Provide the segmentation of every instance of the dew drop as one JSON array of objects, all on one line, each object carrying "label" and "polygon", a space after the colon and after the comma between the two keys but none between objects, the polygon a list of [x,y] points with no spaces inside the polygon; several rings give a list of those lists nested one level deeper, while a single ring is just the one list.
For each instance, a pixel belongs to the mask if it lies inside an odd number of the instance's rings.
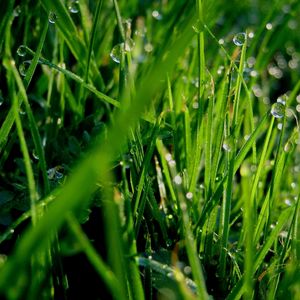
[{"label": "dew drop", "polygon": [[291,141],[287,141],[285,145],[284,146],[284,150],[286,153],[290,152],[291,148],[292,150],[293,145]]},{"label": "dew drop", "polygon": [[171,153],[167,153],[165,156],[165,158],[168,162],[172,160],[172,156]]},{"label": "dew drop", "polygon": [[277,126],[278,130],[282,130],[283,126],[283,123],[278,123]]},{"label": "dew drop", "polygon": [[172,245],[172,240],[171,239],[167,239],[166,244],[167,247],[171,247]]},{"label": "dew drop", "polygon": [[216,175],[215,182],[220,182],[222,179],[222,174],[220,173]]},{"label": "dew drop", "polygon": [[26,46],[22,45],[20,45],[17,50],[17,55],[21,57],[24,57],[26,54]]},{"label": "dew drop", "polygon": [[145,44],[144,49],[147,53],[149,53],[153,51],[153,45],[152,44],[148,42],[148,43]]},{"label": "dew drop", "polygon": [[284,104],[280,103],[281,102],[277,102],[273,104],[271,110],[271,114],[276,118],[280,119],[284,117],[285,112],[285,108]]},{"label": "dew drop", "polygon": [[180,175],[176,175],[174,178],[174,182],[177,186],[178,185],[182,184],[182,177]]},{"label": "dew drop", "polygon": [[110,53],[110,56],[113,61],[119,64],[121,60],[122,52],[123,52],[124,44],[122,43],[115,45],[112,49]]},{"label": "dew drop", "polygon": [[285,199],[285,201],[284,201],[287,206],[292,206],[292,203],[290,199]]},{"label": "dew drop", "polygon": [[64,175],[60,172],[56,171],[55,174],[55,179],[58,180],[62,179]]},{"label": "dew drop", "polygon": [[75,14],[79,12],[79,1],[77,0],[71,0],[70,2],[69,0],[68,9],[71,13]]},{"label": "dew drop", "polygon": [[13,11],[13,16],[15,17],[19,17],[19,15],[20,15],[22,11],[20,6],[18,4],[18,7],[17,5]]},{"label": "dew drop", "polygon": [[286,104],[286,102],[283,97],[278,97],[277,102],[278,103],[280,103],[284,105]]},{"label": "dew drop", "polygon": [[254,38],[255,35],[254,32],[250,32],[249,31],[248,36],[250,39]]},{"label": "dew drop", "polygon": [[192,27],[193,30],[197,33],[198,33],[202,32],[204,28],[203,24],[199,19]]},{"label": "dew drop", "polygon": [[34,159],[39,160],[39,156],[36,154],[35,150],[33,150],[32,155]]},{"label": "dew drop", "polygon": [[21,115],[25,115],[26,113],[26,111],[21,108],[20,107],[19,114]]},{"label": "dew drop", "polygon": [[24,63],[23,61],[19,67],[19,71],[22,76],[26,76],[27,71],[31,63],[31,61],[24,61]]},{"label": "dew drop", "polygon": [[222,65],[220,66],[219,67],[217,71],[218,76],[219,75],[222,75],[225,69],[226,68]]},{"label": "dew drop", "polygon": [[56,13],[51,11],[49,14],[48,19],[51,24],[55,24],[55,23],[57,19],[58,18]]},{"label": "dew drop", "polygon": [[189,266],[185,266],[183,270],[183,271],[186,275],[190,275],[192,271],[191,267]]},{"label": "dew drop", "polygon": [[48,179],[54,179],[56,171],[56,169],[55,168],[51,168],[47,170],[47,173]]},{"label": "dew drop", "polygon": [[154,10],[152,13],[152,17],[157,20],[159,21],[162,20],[162,15],[158,12],[160,11]]},{"label": "dew drop", "polygon": [[175,167],[176,163],[176,161],[174,160],[170,160],[168,163],[171,168],[174,167]]},{"label": "dew drop", "polygon": [[193,193],[191,192],[187,192],[186,194],[186,198],[189,200],[191,200],[193,197]]},{"label": "dew drop", "polygon": [[223,144],[222,146],[225,151],[230,152],[233,150],[234,145],[234,141],[232,137],[226,137],[224,140]]},{"label": "dew drop", "polygon": [[193,109],[195,109],[195,110],[199,108],[199,104],[196,100],[195,103],[194,101],[192,105]]},{"label": "dew drop", "polygon": [[269,30],[271,30],[273,27],[272,23],[267,23],[266,25],[266,29]]},{"label": "dew drop", "polygon": [[241,33],[238,33],[234,36],[233,41],[233,42],[235,45],[240,47],[245,43],[246,39],[246,34],[243,32],[239,32]]}]

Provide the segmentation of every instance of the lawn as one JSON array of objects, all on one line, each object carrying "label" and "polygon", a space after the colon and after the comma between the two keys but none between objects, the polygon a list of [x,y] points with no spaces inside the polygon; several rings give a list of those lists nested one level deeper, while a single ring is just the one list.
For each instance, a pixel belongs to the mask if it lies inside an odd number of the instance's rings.
[{"label": "lawn", "polygon": [[10,300],[59,299],[171,300],[300,299],[300,128],[300,0],[257,1],[161,0],[39,0],[2,0],[0,28],[0,298]]}]

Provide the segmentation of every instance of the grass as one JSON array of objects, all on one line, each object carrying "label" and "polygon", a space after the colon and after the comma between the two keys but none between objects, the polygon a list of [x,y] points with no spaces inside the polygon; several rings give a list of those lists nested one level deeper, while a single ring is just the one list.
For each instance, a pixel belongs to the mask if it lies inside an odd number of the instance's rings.
[{"label": "grass", "polygon": [[98,1],[24,0],[7,2],[1,14],[0,31],[1,74],[0,109],[0,294],[3,299],[266,299],[300,299],[299,193],[300,161],[300,137],[298,121],[300,109],[299,51],[298,22],[300,2],[277,0],[271,7],[267,1],[257,2],[165,1]]}]

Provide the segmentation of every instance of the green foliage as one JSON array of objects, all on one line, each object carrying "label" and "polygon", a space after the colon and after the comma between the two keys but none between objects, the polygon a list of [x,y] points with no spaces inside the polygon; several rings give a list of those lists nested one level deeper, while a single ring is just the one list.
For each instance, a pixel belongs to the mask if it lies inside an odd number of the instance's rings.
[{"label": "green foliage", "polygon": [[299,210],[300,136],[298,120],[300,109],[299,1],[277,1],[271,6],[269,2],[243,1],[145,1],[131,0],[125,1],[24,0],[7,2],[1,14],[0,31],[0,107],[0,295],[4,299],[185,299],[281,299],[287,295],[292,300],[300,297],[299,268]]}]

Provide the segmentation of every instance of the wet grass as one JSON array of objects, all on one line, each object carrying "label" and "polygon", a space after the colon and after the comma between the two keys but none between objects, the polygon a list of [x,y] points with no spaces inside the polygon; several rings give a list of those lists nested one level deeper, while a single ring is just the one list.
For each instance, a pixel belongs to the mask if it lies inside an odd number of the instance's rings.
[{"label": "wet grass", "polygon": [[0,174],[0,294],[5,299],[263,299],[300,299],[300,274],[299,215],[300,141],[298,121],[300,106],[299,2],[278,0],[272,6],[265,0],[259,5],[254,1],[229,3],[205,1],[75,1],[43,0],[39,1],[6,1],[0,24],[1,81]]}]

